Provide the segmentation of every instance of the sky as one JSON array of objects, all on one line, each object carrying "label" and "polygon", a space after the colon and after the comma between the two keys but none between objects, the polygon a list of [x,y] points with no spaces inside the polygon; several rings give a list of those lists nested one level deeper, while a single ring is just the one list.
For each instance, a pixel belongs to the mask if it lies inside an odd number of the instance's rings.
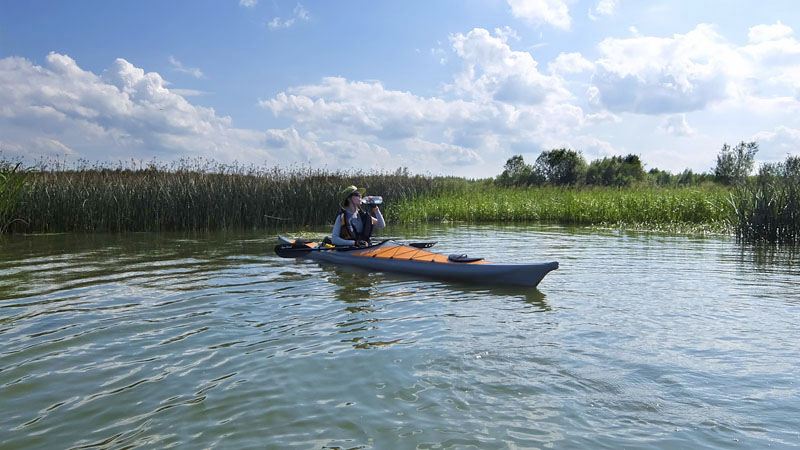
[{"label": "sky", "polygon": [[78,1],[0,0],[0,151],[4,157],[33,161],[43,157],[113,164],[124,159],[170,161],[199,157],[223,162],[288,167],[391,171],[404,166],[414,173],[485,177],[499,175],[507,158],[520,153],[530,163],[544,150],[563,147],[581,151],[587,160],[632,153],[640,156],[648,169],[711,171],[722,144],[756,140],[759,144],[758,162],[775,162],[800,153],[800,14],[794,1],[708,0],[704,1],[560,0],[458,0],[379,2],[245,0],[141,1]]}]

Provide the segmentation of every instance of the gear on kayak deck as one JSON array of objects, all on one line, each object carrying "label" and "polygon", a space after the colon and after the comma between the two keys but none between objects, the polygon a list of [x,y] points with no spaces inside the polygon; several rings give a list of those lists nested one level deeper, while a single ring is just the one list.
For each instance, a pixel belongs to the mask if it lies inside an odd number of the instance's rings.
[{"label": "gear on kayak deck", "polygon": [[462,263],[466,263],[480,261],[484,259],[479,257],[470,257],[465,254],[452,254],[448,256],[448,261]]}]

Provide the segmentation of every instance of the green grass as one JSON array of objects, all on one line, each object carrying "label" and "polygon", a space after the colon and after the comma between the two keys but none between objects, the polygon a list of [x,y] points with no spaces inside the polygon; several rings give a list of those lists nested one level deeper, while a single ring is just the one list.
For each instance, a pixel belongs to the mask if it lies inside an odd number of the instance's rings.
[{"label": "green grass", "polygon": [[429,222],[452,221],[477,222],[509,222],[542,221],[570,224],[624,226],[655,229],[691,230],[698,229],[721,231],[729,229],[732,211],[727,189],[715,186],[706,186],[699,188],[587,188],[577,189],[555,188],[501,188],[474,185],[462,190],[446,191],[439,194],[406,200],[394,207],[393,215],[400,222]]}]

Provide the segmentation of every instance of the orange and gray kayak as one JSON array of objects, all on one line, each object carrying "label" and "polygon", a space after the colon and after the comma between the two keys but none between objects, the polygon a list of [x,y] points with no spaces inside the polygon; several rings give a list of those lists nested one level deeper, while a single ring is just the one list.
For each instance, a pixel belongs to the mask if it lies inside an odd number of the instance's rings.
[{"label": "orange and gray kayak", "polygon": [[279,236],[281,244],[275,247],[275,253],[282,257],[293,258],[302,257],[324,262],[359,267],[371,270],[393,272],[435,278],[466,281],[485,284],[502,284],[526,286],[537,286],[547,273],[558,268],[558,262],[522,264],[497,264],[464,255],[446,255],[432,252],[425,249],[434,243],[424,243],[404,244],[392,240],[388,240],[366,247],[337,247],[300,240],[289,239]]}]

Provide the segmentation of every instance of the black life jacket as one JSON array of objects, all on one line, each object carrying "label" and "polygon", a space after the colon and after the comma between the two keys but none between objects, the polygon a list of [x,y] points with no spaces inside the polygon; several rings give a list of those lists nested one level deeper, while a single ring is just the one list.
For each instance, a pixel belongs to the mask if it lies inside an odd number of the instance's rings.
[{"label": "black life jacket", "polygon": [[[349,211],[343,211],[340,217],[341,224],[340,229],[340,238],[355,241],[362,240],[369,243],[373,229],[372,216],[366,212],[359,210],[355,213],[349,214]],[[359,233],[353,222],[357,217],[360,218],[362,225],[362,231]]]}]

